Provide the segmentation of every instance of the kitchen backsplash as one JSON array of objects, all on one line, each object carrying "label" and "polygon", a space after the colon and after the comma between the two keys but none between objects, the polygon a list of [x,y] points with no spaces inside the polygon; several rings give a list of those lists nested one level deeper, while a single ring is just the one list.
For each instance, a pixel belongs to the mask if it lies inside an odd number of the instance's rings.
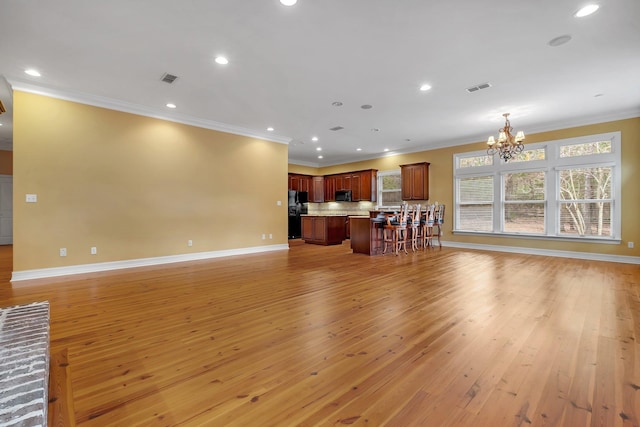
[{"label": "kitchen backsplash", "polygon": [[308,203],[308,215],[369,215],[369,211],[374,210],[375,206],[373,202],[368,202],[364,201],[362,202],[337,202],[315,203]]}]

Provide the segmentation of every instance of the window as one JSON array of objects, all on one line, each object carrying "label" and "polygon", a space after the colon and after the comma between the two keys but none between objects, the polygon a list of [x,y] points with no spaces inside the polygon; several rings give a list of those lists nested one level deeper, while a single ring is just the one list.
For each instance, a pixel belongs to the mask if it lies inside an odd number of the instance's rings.
[{"label": "window", "polygon": [[503,177],[504,187],[504,231],[510,232],[534,233],[539,234],[545,232],[545,174],[542,170],[533,172],[504,173]]},{"label": "window", "polygon": [[559,174],[560,178],[560,233],[576,235],[611,236],[611,207],[612,203],[611,192],[611,185],[612,167],[596,167],[594,168],[582,168],[561,170]]},{"label": "window", "polygon": [[394,171],[386,171],[378,173],[378,206],[391,207],[398,207],[402,204],[401,181],[401,173],[399,169]]},{"label": "window", "polygon": [[524,151],[508,162],[504,162],[480,152],[465,153],[454,156],[455,173],[455,197],[454,232],[486,233],[504,235],[525,235],[534,237],[605,240],[620,240],[620,202],[621,198],[620,149],[620,132],[613,133],[526,145]]},{"label": "window", "polygon": [[493,176],[476,176],[478,177],[461,178],[458,183],[460,227],[467,230],[480,231],[491,231],[493,228]]}]

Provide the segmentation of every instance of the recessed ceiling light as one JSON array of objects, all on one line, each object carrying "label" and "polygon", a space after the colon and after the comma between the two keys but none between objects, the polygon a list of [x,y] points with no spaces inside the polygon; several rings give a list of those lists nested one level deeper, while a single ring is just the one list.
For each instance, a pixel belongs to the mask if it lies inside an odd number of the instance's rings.
[{"label": "recessed ceiling light", "polygon": [[320,155],[319,154],[318,159],[323,159],[323,157],[324,156]]},{"label": "recessed ceiling light", "polygon": [[312,136],[312,141],[315,142],[319,141],[318,140],[318,137],[314,136],[313,138]]},{"label": "recessed ceiling light", "polygon": [[280,3],[285,6],[291,6],[296,4],[297,2],[297,0],[280,0]]},{"label": "recessed ceiling light", "polygon": [[229,62],[227,58],[222,56],[219,56],[215,58],[215,62],[221,65],[225,65]]},{"label": "recessed ceiling light", "polygon": [[420,90],[423,91],[427,91],[431,89],[432,87],[428,84],[424,84],[420,86]]},{"label": "recessed ceiling light", "polygon": [[269,127],[268,126],[267,131],[271,132],[274,131],[274,128],[272,127]]},{"label": "recessed ceiling light", "polygon": [[177,106],[175,104],[171,103],[167,103],[166,106],[167,107],[173,109],[175,109]]},{"label": "recessed ceiling light", "polygon": [[371,131],[374,132],[378,132],[381,130],[378,128],[372,128]]},{"label": "recessed ceiling light", "polygon": [[601,97],[605,95],[601,93],[600,93],[596,94],[595,93],[594,97]]},{"label": "recessed ceiling light", "polygon": [[356,151],[362,151],[362,148],[357,148]]},{"label": "recessed ceiling light", "polygon": [[322,151],[322,148],[321,147],[317,147],[316,150],[318,151]]},{"label": "recessed ceiling light", "polygon": [[386,148],[382,151],[387,152],[389,151],[389,148]]},{"label": "recessed ceiling light", "polygon": [[339,101],[335,101],[334,103],[333,101],[331,105],[335,107],[339,107],[343,105],[343,103]]},{"label": "recessed ceiling light", "polygon": [[0,126],[3,126],[2,122],[1,124],[0,122]]},{"label": "recessed ceiling light", "polygon": [[35,77],[39,77],[42,75],[37,70],[33,69],[28,69],[24,71],[26,72],[25,73],[31,76]]},{"label": "recessed ceiling light", "polygon": [[579,18],[587,16],[592,14],[595,12],[599,9],[599,5],[595,4],[590,4],[583,7],[574,14],[574,16]]},{"label": "recessed ceiling light", "polygon": [[553,39],[548,42],[548,45],[554,47],[560,46],[569,42],[572,38],[570,35],[563,35]]},{"label": "recessed ceiling light", "polygon": [[369,109],[373,108],[373,106],[368,104],[363,104],[365,105],[361,105],[361,109]]}]

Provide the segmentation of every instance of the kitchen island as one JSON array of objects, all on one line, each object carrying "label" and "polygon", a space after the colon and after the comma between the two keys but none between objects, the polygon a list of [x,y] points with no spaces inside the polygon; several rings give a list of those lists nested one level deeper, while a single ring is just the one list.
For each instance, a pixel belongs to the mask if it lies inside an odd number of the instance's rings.
[{"label": "kitchen island", "polygon": [[350,240],[353,253],[360,253],[368,255],[383,255],[383,230],[384,222],[381,218],[377,218],[377,213],[373,213],[369,216],[353,216],[349,217],[350,221]]},{"label": "kitchen island", "polygon": [[347,215],[303,215],[301,218],[302,239],[307,243],[323,245],[332,245],[341,244],[345,240],[347,219]]}]

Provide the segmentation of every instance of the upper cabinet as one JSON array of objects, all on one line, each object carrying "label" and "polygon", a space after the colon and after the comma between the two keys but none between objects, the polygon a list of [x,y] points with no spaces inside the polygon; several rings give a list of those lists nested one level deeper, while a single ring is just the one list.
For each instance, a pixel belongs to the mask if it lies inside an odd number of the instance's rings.
[{"label": "upper cabinet", "polygon": [[289,174],[288,177],[288,189],[297,191],[302,192],[310,192],[311,187],[312,183],[312,177],[307,175]]},{"label": "upper cabinet", "polygon": [[429,167],[430,163],[425,162],[410,164],[400,165],[401,169],[402,195],[403,200],[429,200]]},{"label": "upper cabinet", "polygon": [[328,175],[324,177],[325,189],[325,201],[331,201],[335,200],[335,192],[342,190],[351,190],[351,200],[355,202],[360,201],[376,201],[377,193],[377,170],[372,169],[333,175]]},{"label": "upper cabinet", "polygon": [[325,185],[323,176],[313,176],[311,183],[311,189],[309,197],[309,202],[320,203],[325,202],[325,193],[324,191]]},{"label": "upper cabinet", "polygon": [[309,202],[313,202],[317,203],[335,201],[335,192],[342,190],[350,190],[352,194],[352,201],[370,201],[375,202],[377,195],[377,169],[366,170],[333,175],[319,176],[313,176],[294,174],[289,174],[289,190],[304,191],[309,192]]},{"label": "upper cabinet", "polygon": [[360,191],[359,200],[366,201],[370,201],[375,202],[377,198],[377,170],[371,169],[373,170],[368,170],[360,171],[357,180],[359,183],[359,187]]}]

